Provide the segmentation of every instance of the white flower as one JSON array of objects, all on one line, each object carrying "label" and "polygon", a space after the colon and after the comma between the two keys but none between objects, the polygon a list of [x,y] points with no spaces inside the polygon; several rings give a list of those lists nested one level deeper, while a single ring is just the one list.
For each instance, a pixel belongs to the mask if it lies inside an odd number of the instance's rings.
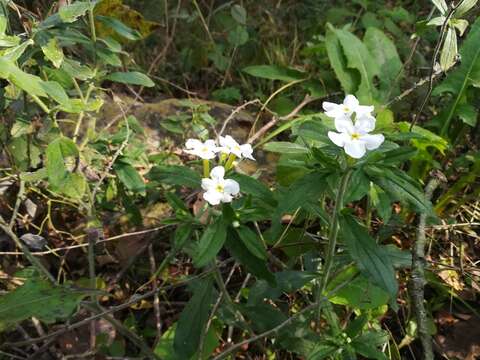
[{"label": "white flower", "polygon": [[215,158],[216,154],[220,149],[216,146],[215,141],[210,139],[203,142],[197,139],[188,139],[185,145],[186,149],[188,149],[184,151],[190,154],[195,155],[203,159],[207,160]]},{"label": "white flower", "polygon": [[344,100],[342,104],[337,104],[329,102],[323,102],[322,105],[326,115],[335,119],[343,118],[344,119],[350,119],[354,112],[357,118],[358,117],[364,116],[373,117],[371,114],[374,110],[374,106],[366,106],[360,105],[358,100],[355,96],[351,95],[347,95]]},{"label": "white flower", "polygon": [[210,178],[203,178],[201,186],[205,191],[203,197],[206,201],[212,205],[217,205],[222,202],[227,203],[231,202],[234,196],[238,194],[240,190],[239,185],[237,182],[231,179],[224,179],[225,171],[224,167],[220,166],[216,166],[211,170],[210,174]]},{"label": "white flower", "polygon": [[358,159],[364,156],[367,150],[373,150],[379,147],[384,141],[384,136],[381,134],[368,134],[375,129],[375,119],[368,115],[357,117],[354,124],[351,119],[339,118],[335,120],[335,125],[336,129],[339,133],[331,131],[328,132],[328,136],[332,142],[338,146],[343,147],[347,154],[352,157]]},{"label": "white flower", "polygon": [[222,137],[224,136],[219,136],[220,151],[225,154],[234,154],[238,158],[247,158],[251,160],[255,160],[253,156],[253,147],[249,144],[245,144],[241,145],[234,139],[229,135]]}]

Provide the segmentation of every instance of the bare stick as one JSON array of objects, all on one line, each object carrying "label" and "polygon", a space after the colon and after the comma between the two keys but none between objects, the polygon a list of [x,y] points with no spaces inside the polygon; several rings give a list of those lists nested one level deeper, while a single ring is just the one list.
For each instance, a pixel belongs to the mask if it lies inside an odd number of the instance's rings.
[{"label": "bare stick", "polygon": [[[419,221],[416,241],[412,249],[412,273],[410,283],[410,289],[412,296],[413,304],[418,326],[418,335],[421,341],[423,347],[425,360],[434,360],[431,335],[428,328],[427,316],[424,304],[424,287],[426,283],[424,271],[425,265],[425,248],[426,238],[425,231],[428,213],[421,213],[419,217]],[[443,174],[438,172],[433,174],[433,178],[429,181],[425,189],[425,196],[427,200],[431,199],[433,193],[442,181],[446,180]]]}]

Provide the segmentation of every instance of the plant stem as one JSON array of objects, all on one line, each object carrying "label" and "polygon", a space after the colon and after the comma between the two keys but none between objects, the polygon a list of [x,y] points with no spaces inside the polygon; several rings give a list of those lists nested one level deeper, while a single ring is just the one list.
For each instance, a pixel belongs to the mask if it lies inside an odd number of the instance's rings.
[{"label": "plant stem", "polygon": [[209,178],[210,170],[210,165],[209,160],[205,159],[203,159],[203,172],[204,178]]},{"label": "plant stem", "polygon": [[227,170],[227,171],[231,169],[233,165],[234,160],[235,162],[236,157],[232,152],[229,156],[227,161],[225,165],[225,170]]},{"label": "plant stem", "polygon": [[327,286],[335,253],[338,233],[339,228],[338,223],[338,215],[343,206],[343,199],[353,170],[352,168],[348,168],[343,175],[336,195],[334,209],[331,221],[325,258],[325,262],[322,279],[317,289],[317,296],[316,300],[318,304],[317,313],[317,319],[319,323],[322,304],[323,303],[319,301]]}]

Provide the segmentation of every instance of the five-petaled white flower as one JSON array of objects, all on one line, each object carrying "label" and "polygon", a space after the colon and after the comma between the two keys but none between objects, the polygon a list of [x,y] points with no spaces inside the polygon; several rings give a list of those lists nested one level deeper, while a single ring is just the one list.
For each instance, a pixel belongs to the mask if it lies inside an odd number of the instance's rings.
[{"label": "five-petaled white flower", "polygon": [[328,132],[328,136],[332,142],[338,146],[343,147],[346,153],[353,158],[358,159],[364,156],[367,150],[373,150],[379,147],[384,141],[384,136],[381,134],[368,134],[375,129],[375,118],[368,116],[361,116],[356,119],[355,123],[350,119],[340,118],[335,120],[335,125],[336,129],[339,133],[331,131]]},{"label": "five-petaled white flower", "polygon": [[227,203],[231,202],[234,196],[238,194],[240,190],[239,185],[237,182],[231,179],[224,179],[225,171],[224,166],[216,166],[211,170],[210,174],[210,178],[203,178],[201,185],[204,191],[203,197],[206,201],[212,205],[217,205],[221,203]]},{"label": "five-petaled white flower", "polygon": [[240,145],[238,142],[229,135],[222,137],[224,136],[219,136],[220,151],[225,154],[232,154],[239,158],[247,158],[251,160],[255,160],[253,156],[253,149],[251,145],[247,143],[247,144]]},{"label": "five-petaled white flower", "polygon": [[186,150],[185,151],[190,154],[195,155],[203,159],[207,160],[215,158],[216,153],[220,151],[215,142],[215,141],[210,139],[203,142],[197,139],[188,139],[185,144]]},{"label": "five-petaled white flower", "polygon": [[360,105],[358,99],[353,95],[347,95],[344,100],[342,104],[337,104],[329,102],[323,102],[322,105],[326,115],[335,119],[343,118],[346,119],[350,119],[355,112],[356,117],[374,117],[370,114],[374,111],[374,106],[368,106]]}]

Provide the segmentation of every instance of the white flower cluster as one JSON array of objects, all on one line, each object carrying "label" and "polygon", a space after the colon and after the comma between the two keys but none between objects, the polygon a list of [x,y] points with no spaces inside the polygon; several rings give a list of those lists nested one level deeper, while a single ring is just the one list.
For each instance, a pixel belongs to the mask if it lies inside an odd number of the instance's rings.
[{"label": "white flower cluster", "polygon": [[209,172],[210,178],[206,177],[202,179],[203,198],[211,205],[217,205],[221,203],[230,203],[234,197],[239,194],[240,190],[239,184],[235,180],[229,179],[224,179],[226,170],[229,170],[236,158],[246,158],[251,160],[255,160],[253,156],[253,147],[249,144],[245,144],[241,145],[229,135],[224,137],[219,135],[218,143],[211,139],[207,140],[203,142],[197,139],[188,139],[185,145],[185,152],[200,157],[204,162],[204,174],[208,177],[209,160],[214,159],[217,154],[221,154],[220,159],[220,164],[227,160],[225,167],[221,165],[215,167]]},{"label": "white flower cluster", "polygon": [[384,136],[381,134],[368,134],[375,129],[376,120],[372,113],[375,107],[360,105],[356,97],[352,95],[347,95],[342,104],[337,104],[329,102],[323,102],[323,107],[325,114],[335,120],[335,127],[338,132],[329,131],[328,136],[333,143],[338,146],[344,148],[345,152],[353,158],[358,159],[364,156],[367,150],[373,150],[378,148],[384,141]]}]

